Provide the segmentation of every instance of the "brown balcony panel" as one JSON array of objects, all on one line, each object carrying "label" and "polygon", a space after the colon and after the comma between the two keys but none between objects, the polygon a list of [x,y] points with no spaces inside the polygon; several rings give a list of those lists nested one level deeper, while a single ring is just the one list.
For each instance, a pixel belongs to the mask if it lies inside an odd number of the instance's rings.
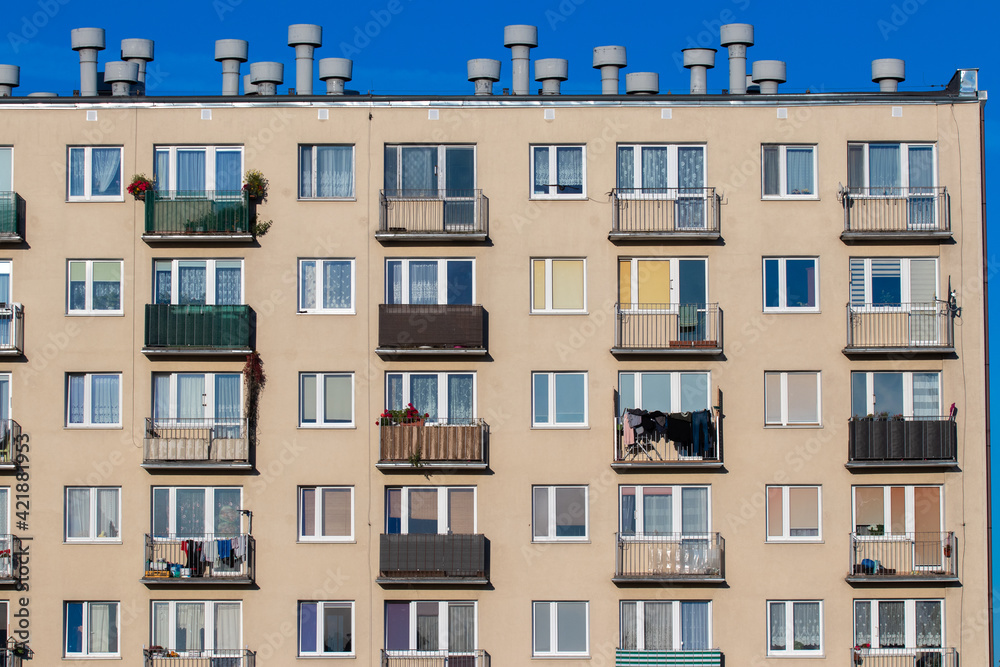
[{"label": "brown balcony panel", "polygon": [[953,467],[957,462],[957,422],[951,417],[909,417],[893,419],[877,419],[869,418],[853,419],[848,422],[849,439],[848,468],[879,467]]},{"label": "brown balcony panel", "polygon": [[889,354],[893,353],[926,354],[954,353],[954,315],[951,304],[942,302],[878,304],[847,304],[847,343],[843,351],[847,354]]},{"label": "brown balcony panel", "polygon": [[670,583],[681,584],[720,584],[725,582],[724,565],[725,542],[719,533],[693,534],[674,534],[635,535],[617,534],[615,583],[650,584]]},{"label": "brown balcony panel", "polygon": [[143,468],[191,468],[250,467],[247,423],[245,419],[224,420],[202,419],[147,419],[143,443]]},{"label": "brown balcony panel", "polygon": [[207,534],[194,536],[182,535],[154,536],[146,533],[144,555],[144,573],[140,582],[151,585],[249,585],[254,581],[255,543],[253,535]]},{"label": "brown balcony panel", "polygon": [[950,197],[946,187],[918,187],[910,188],[892,187],[864,188],[852,187],[845,190],[842,195],[845,223],[842,240],[859,242],[874,241],[891,241],[946,240],[952,237],[950,221]]},{"label": "brown balcony panel", "polygon": [[[887,584],[894,583],[906,584],[923,583],[936,584],[958,582],[957,564],[958,548],[953,532],[932,532],[896,533],[889,535],[875,534],[867,527],[861,526],[857,532],[851,534],[851,556],[846,580],[851,583]],[[879,533],[885,528],[879,527]]]},{"label": "brown balcony panel", "polygon": [[426,305],[380,304],[379,309],[379,342],[377,352],[381,354],[467,354],[482,355],[486,353],[485,342],[485,311],[481,305]]},{"label": "brown balcony panel", "polygon": [[385,584],[462,584],[485,585],[489,582],[486,564],[487,542],[484,535],[466,534],[382,534],[380,538],[380,562],[378,582]]},{"label": "brown balcony panel", "polygon": [[422,467],[449,468],[486,468],[485,447],[489,426],[481,419],[451,421],[438,420],[433,424],[394,424],[380,426],[380,458],[378,466],[382,468],[404,467],[418,469]]}]

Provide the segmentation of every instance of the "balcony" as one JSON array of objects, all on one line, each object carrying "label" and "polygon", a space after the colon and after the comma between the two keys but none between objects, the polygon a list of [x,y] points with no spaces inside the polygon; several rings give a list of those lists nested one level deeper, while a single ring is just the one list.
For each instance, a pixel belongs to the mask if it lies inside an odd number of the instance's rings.
[{"label": "balcony", "polygon": [[724,569],[725,542],[719,533],[689,534],[619,534],[617,536],[616,567],[613,582],[621,584],[659,584],[663,583],[682,584],[721,584],[725,582]]},{"label": "balcony", "polygon": [[407,355],[436,354],[481,356],[486,354],[486,313],[482,305],[392,304],[379,304],[378,354],[389,355]]},{"label": "balcony", "polygon": [[609,241],[655,241],[692,240],[710,241],[720,239],[720,196],[716,194],[715,188],[640,188],[636,189],[616,188],[611,192],[613,217]]},{"label": "balcony", "polygon": [[0,470],[15,470],[18,466],[20,462],[25,460],[23,456],[19,462],[18,455],[17,446],[21,439],[21,428],[19,424],[11,418],[7,420],[0,420]]},{"label": "balcony", "polygon": [[717,355],[722,353],[721,328],[722,313],[717,304],[619,303],[615,305],[615,341],[611,353],[616,354],[679,355]]},{"label": "balcony", "polygon": [[33,658],[33,652],[26,643],[8,640],[8,644],[0,648],[0,664],[4,667],[22,667],[25,660],[29,660]]},{"label": "balcony", "polygon": [[376,581],[381,584],[485,585],[489,583],[486,561],[487,541],[484,535],[466,534],[382,534],[380,538],[380,556],[379,575]]},{"label": "balcony", "polygon": [[25,200],[15,192],[6,192],[0,192],[0,243],[18,243],[23,241],[26,217],[26,209]]},{"label": "balcony", "polygon": [[941,240],[951,238],[950,215],[950,197],[945,187],[925,187],[903,188],[899,187],[855,188],[845,188],[841,196],[844,208],[845,226],[841,238],[846,241],[892,241]]},{"label": "balcony", "polygon": [[144,566],[145,570],[141,582],[146,584],[169,585],[247,585],[254,582],[255,542],[253,536],[248,534],[234,535],[229,534],[221,535],[208,534],[184,536],[157,536],[145,534]]},{"label": "balcony", "polygon": [[858,418],[849,421],[849,437],[848,468],[887,467],[954,467],[957,463],[957,425],[953,416],[933,417]]},{"label": "balcony", "polygon": [[861,667],[958,667],[959,663],[956,649],[952,648],[855,648],[850,650],[852,655],[851,664]]},{"label": "balcony", "polygon": [[847,304],[848,325],[847,330],[847,344],[843,351],[847,354],[939,354],[954,352],[954,311],[951,305],[945,302],[928,302],[924,303],[876,304]]},{"label": "balcony", "polygon": [[23,306],[17,302],[8,304],[0,304],[0,356],[22,356],[24,348],[23,338],[24,318]]},{"label": "balcony", "polygon": [[381,667],[490,667],[490,654],[480,649],[464,652],[434,651],[404,650],[383,650],[381,652]]},{"label": "balcony", "polygon": [[[642,433],[637,433],[635,429],[627,429],[621,416],[616,421],[614,459],[612,466],[617,469],[671,469],[718,468],[722,466],[721,445],[721,421],[715,419],[712,411],[707,411],[707,427],[693,428],[691,442],[670,441],[664,433],[656,435],[655,414],[642,411],[641,419],[646,425],[642,427]],[[627,430],[632,430],[631,435],[627,434]]]},{"label": "balcony", "polygon": [[912,584],[926,582],[936,584],[947,582],[957,583],[957,545],[953,532],[927,532],[883,534],[884,526],[859,526],[857,532],[851,534],[851,557],[846,580],[851,583],[870,583],[879,585],[893,583]]},{"label": "balcony", "polygon": [[617,648],[615,658],[615,667],[643,667],[647,666],[670,667],[722,667],[723,661],[723,653],[717,649],[705,650],[628,650]]},{"label": "balcony", "polygon": [[245,649],[231,649],[197,650],[185,651],[183,655],[171,650],[153,647],[143,649],[144,661],[144,667],[255,667],[255,652]]},{"label": "balcony", "polygon": [[246,419],[173,419],[147,418],[143,442],[143,467],[181,469],[250,468],[248,431]]},{"label": "balcony", "polygon": [[488,235],[489,202],[480,189],[458,189],[451,188],[443,190],[380,190],[380,205],[379,226],[375,238],[382,241],[485,241]]},{"label": "balcony", "polygon": [[248,355],[253,349],[253,312],[248,305],[183,305],[147,304],[145,308],[145,334],[143,354],[171,354]]},{"label": "balcony", "polygon": [[246,242],[252,240],[250,203],[245,192],[238,191],[149,191],[145,196],[145,227],[142,239],[148,241],[175,241],[216,242],[225,241]]},{"label": "balcony", "polygon": [[380,456],[377,467],[384,469],[411,469],[418,471],[423,468],[446,469],[483,469],[487,467],[486,451],[489,427],[481,418],[467,419],[438,419],[429,424],[421,423],[388,424],[380,425]]},{"label": "balcony", "polygon": [[20,576],[21,560],[23,552],[21,539],[15,535],[7,534],[0,534],[0,586],[20,584]]}]

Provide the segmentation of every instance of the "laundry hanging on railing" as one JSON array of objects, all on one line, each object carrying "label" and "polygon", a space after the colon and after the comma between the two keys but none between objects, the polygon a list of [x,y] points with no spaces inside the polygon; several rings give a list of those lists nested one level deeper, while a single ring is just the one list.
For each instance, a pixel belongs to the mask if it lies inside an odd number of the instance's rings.
[{"label": "laundry hanging on railing", "polygon": [[623,444],[627,446],[639,443],[658,442],[662,439],[673,441],[676,446],[685,448],[690,456],[698,456],[714,451],[716,437],[713,417],[710,409],[695,412],[667,413],[637,409],[625,409],[620,419],[623,429]]}]

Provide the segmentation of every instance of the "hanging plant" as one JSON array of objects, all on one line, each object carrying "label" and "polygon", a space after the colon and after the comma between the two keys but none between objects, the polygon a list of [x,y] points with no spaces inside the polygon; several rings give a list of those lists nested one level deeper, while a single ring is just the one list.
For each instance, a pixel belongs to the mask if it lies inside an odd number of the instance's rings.
[{"label": "hanging plant", "polygon": [[154,183],[143,174],[136,174],[132,177],[131,182],[127,187],[127,192],[132,195],[137,200],[144,201],[147,192],[152,191],[154,187]]},{"label": "hanging plant", "polygon": [[259,352],[255,351],[248,355],[243,370],[245,389],[245,415],[247,419],[249,441],[252,446],[256,446],[260,395],[266,383],[266,376],[263,368],[263,364]]},{"label": "hanging plant", "polygon": [[265,235],[274,222],[268,220],[262,220],[257,216],[256,205],[266,202],[268,191],[269,182],[259,170],[248,170],[245,175],[243,189],[251,203],[251,227],[253,235],[257,237]]}]

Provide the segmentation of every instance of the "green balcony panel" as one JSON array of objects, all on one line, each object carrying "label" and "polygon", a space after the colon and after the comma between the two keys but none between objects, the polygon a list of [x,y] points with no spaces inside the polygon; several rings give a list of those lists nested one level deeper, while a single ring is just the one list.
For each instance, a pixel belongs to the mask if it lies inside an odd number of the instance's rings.
[{"label": "green balcony panel", "polygon": [[21,239],[24,219],[25,219],[25,200],[15,192],[0,192],[0,240]]},{"label": "green balcony panel", "polygon": [[250,237],[250,205],[246,193],[239,191],[150,191],[145,196],[145,236],[210,238],[227,237]]},{"label": "green balcony panel", "polygon": [[248,305],[181,305],[147,304],[145,312],[145,351],[209,351],[246,353],[252,350],[252,311]]}]

